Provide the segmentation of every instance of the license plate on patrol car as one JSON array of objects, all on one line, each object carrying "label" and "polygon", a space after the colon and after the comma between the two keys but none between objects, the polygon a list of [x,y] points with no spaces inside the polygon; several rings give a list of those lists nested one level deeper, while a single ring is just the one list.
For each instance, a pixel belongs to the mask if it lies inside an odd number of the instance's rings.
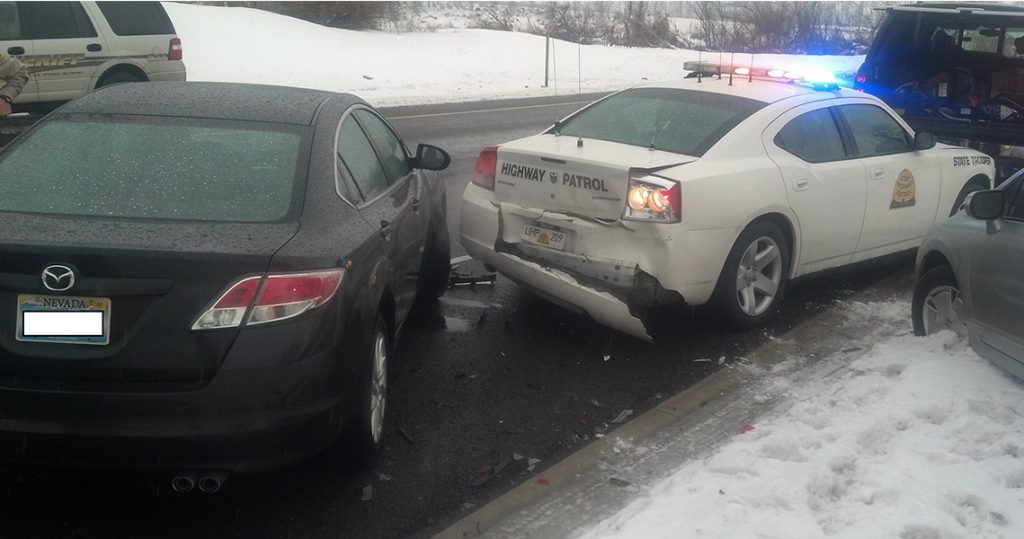
[{"label": "license plate on patrol car", "polygon": [[566,238],[566,234],[560,231],[534,224],[527,224],[524,228],[522,239],[528,242],[559,250],[564,250]]},{"label": "license plate on patrol car", "polygon": [[28,342],[99,345],[109,344],[111,301],[107,298],[58,296],[47,296],[27,294],[20,294],[17,299],[16,341]]}]

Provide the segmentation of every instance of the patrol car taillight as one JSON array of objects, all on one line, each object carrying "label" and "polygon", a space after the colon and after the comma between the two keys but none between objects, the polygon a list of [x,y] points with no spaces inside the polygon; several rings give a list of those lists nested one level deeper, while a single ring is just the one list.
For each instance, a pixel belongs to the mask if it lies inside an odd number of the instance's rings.
[{"label": "patrol car taillight", "polygon": [[338,290],[345,270],[337,269],[324,271],[284,274],[269,274],[265,277],[255,276],[239,279],[200,316],[192,326],[193,330],[212,329],[241,326],[244,317],[247,326],[291,318],[328,302]]},{"label": "patrol car taillight", "polygon": [[489,146],[482,149],[475,166],[475,175],[472,181],[479,186],[493,191],[495,187],[495,179],[497,164],[497,146]]},{"label": "patrol car taillight", "polygon": [[627,220],[648,221],[667,223],[679,222],[681,218],[681,188],[678,182],[659,177],[647,176],[648,177],[630,179],[627,203],[623,218]]},{"label": "patrol car taillight", "polygon": [[167,58],[169,60],[182,60],[183,54],[180,38],[172,38],[169,43],[168,53]]}]

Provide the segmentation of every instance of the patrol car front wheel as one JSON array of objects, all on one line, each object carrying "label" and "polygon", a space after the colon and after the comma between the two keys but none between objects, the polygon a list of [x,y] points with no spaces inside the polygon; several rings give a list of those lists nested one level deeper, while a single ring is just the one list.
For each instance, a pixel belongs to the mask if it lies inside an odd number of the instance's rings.
[{"label": "patrol car front wheel", "polygon": [[789,247],[781,230],[773,224],[766,221],[753,224],[741,233],[728,256],[715,293],[714,301],[718,309],[728,322],[738,329],[749,329],[763,324],[774,315],[783,294],[789,269]]}]

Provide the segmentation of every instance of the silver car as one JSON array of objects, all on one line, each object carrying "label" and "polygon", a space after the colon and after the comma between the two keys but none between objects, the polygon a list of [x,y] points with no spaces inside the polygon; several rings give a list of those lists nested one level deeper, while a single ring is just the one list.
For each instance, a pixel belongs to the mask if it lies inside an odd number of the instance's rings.
[{"label": "silver car", "polygon": [[962,210],[949,219],[931,228],[918,252],[916,267],[917,284],[914,291],[912,309],[914,332],[925,336],[947,328],[968,337],[972,348],[979,354],[1019,377],[1024,379],[1024,171],[1020,171],[995,190],[978,191],[967,197]]}]

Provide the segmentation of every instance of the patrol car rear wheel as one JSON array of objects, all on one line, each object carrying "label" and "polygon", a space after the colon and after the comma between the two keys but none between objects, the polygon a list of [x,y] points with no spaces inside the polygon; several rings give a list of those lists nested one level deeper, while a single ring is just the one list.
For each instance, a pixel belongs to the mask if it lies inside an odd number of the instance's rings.
[{"label": "patrol car rear wheel", "polygon": [[728,257],[719,280],[714,299],[720,312],[730,324],[739,329],[747,329],[761,325],[773,316],[781,299],[787,280],[789,260],[789,247],[781,230],[775,225],[768,222],[759,222],[750,226],[739,236]]}]

